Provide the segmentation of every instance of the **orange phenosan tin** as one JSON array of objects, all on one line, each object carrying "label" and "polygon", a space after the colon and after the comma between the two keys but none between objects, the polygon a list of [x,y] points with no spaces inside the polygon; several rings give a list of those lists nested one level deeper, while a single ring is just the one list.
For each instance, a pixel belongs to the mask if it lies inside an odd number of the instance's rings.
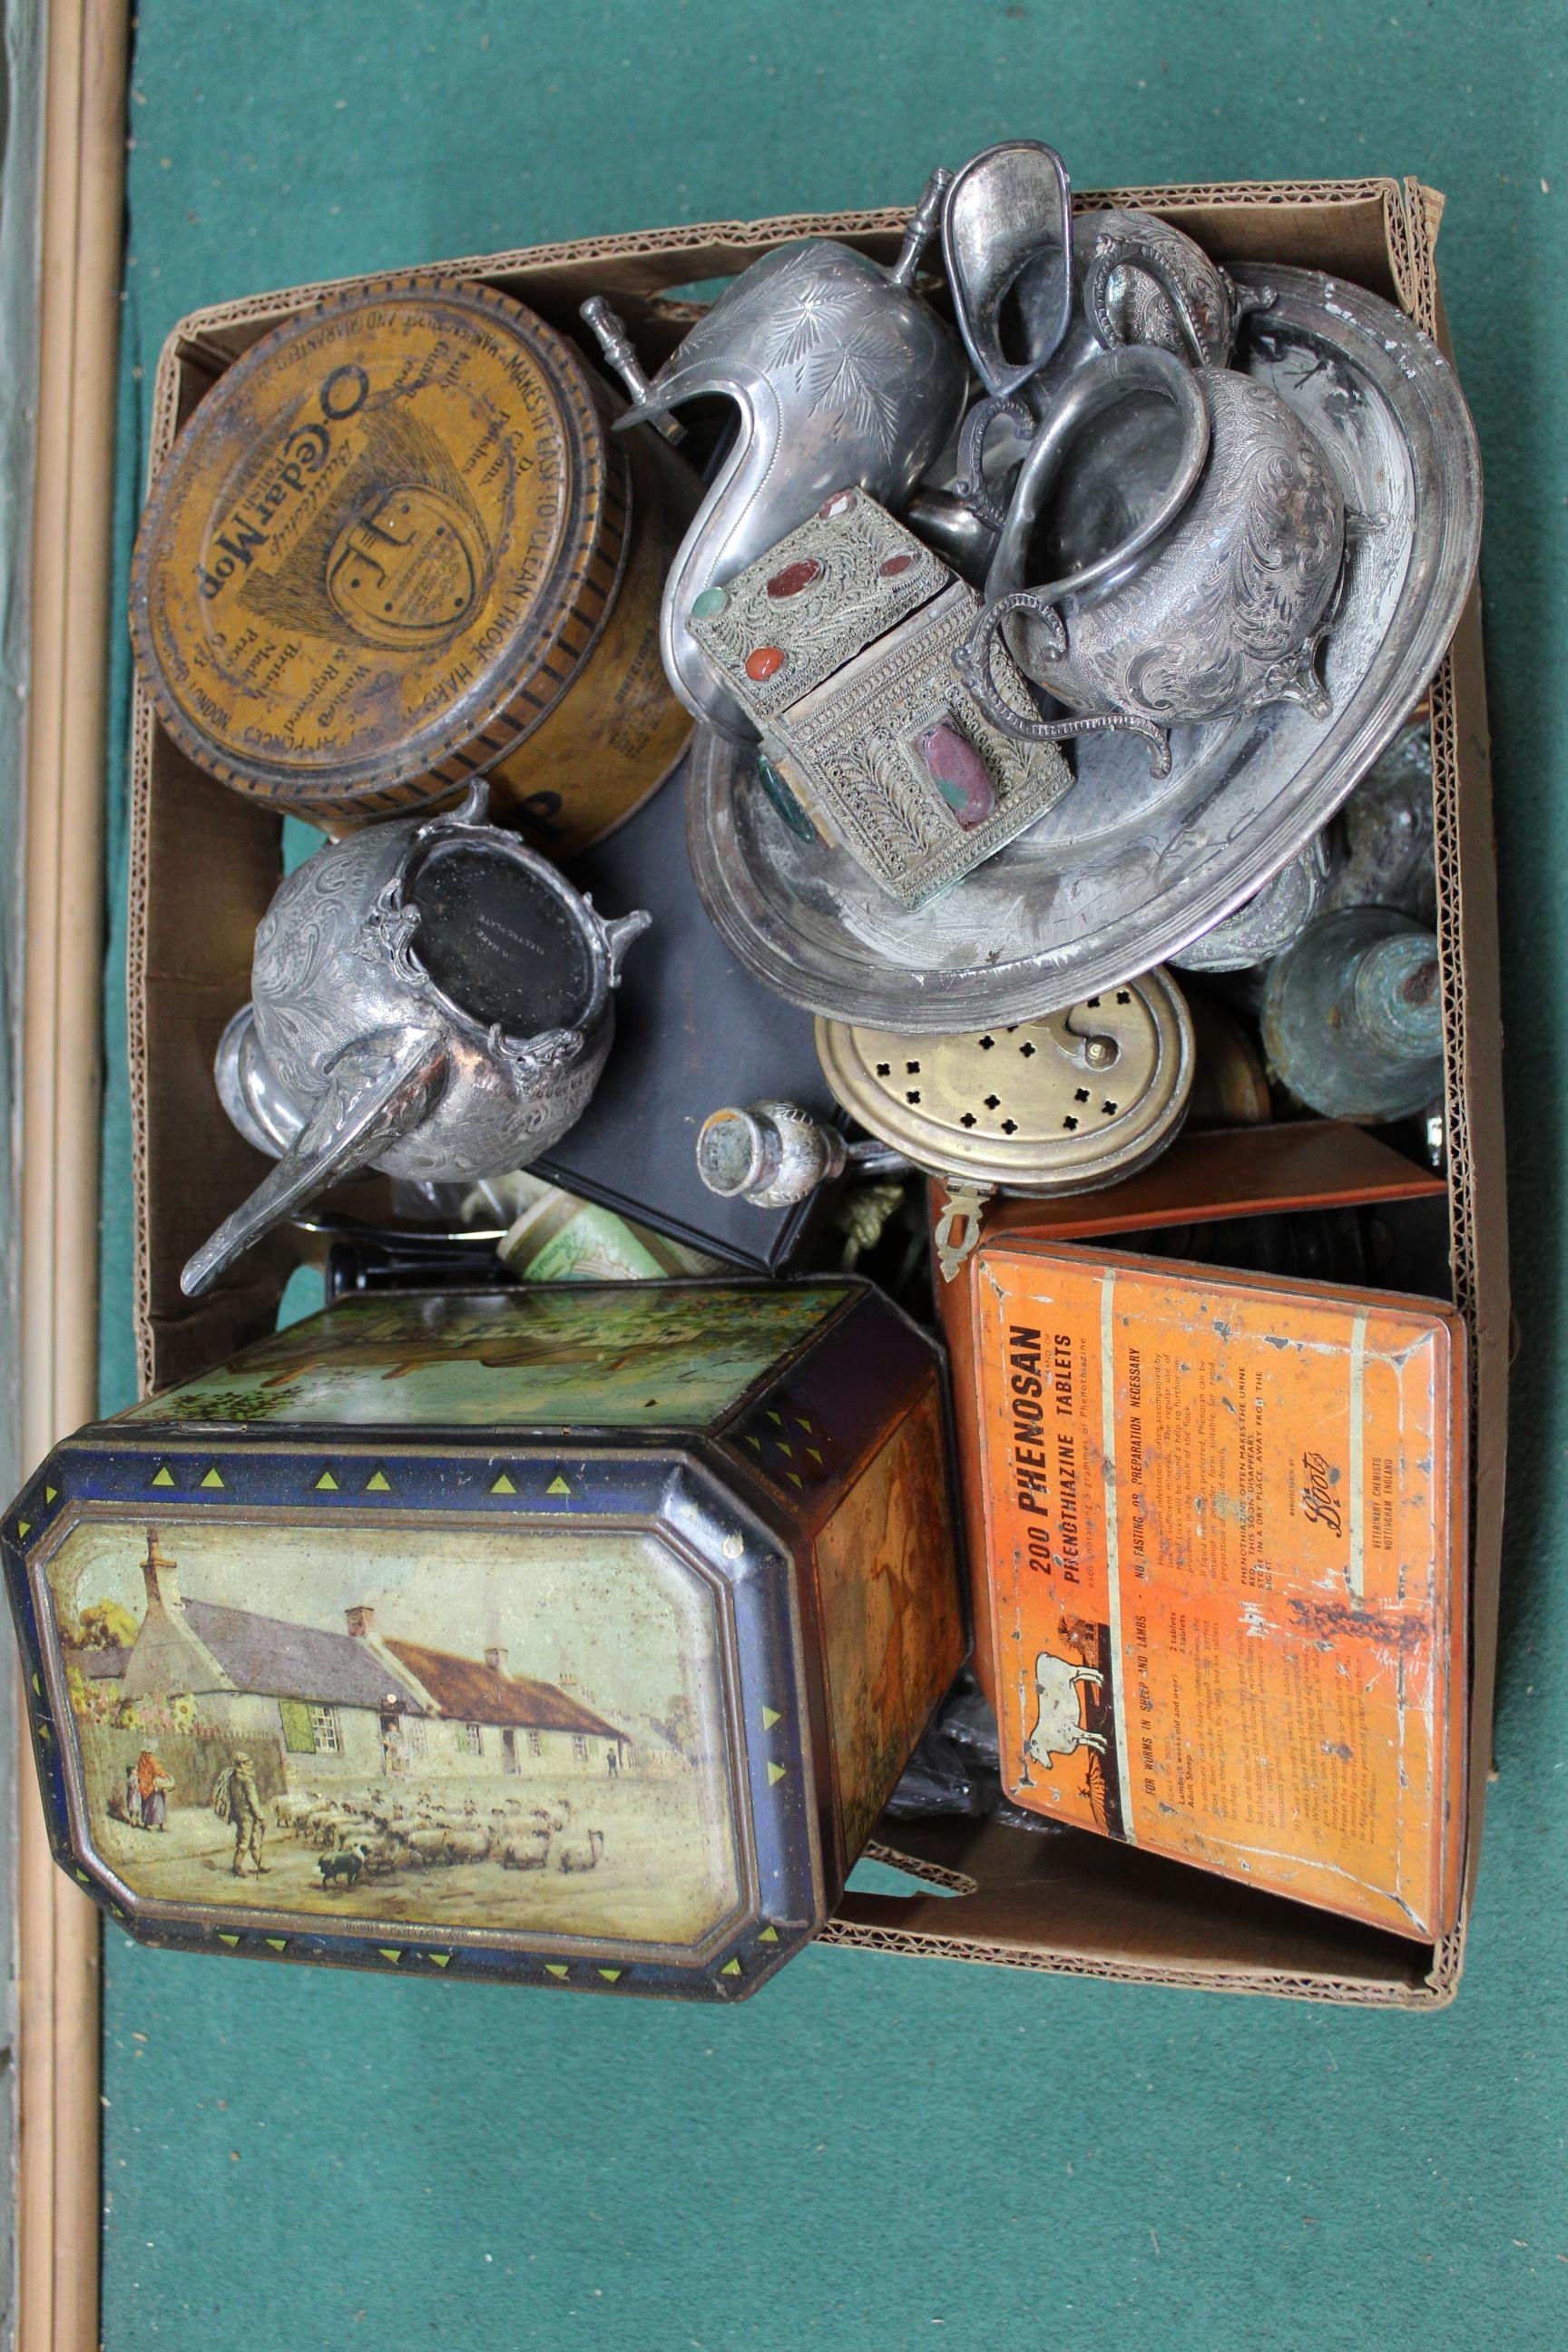
[{"label": "orange phenosan tin", "polygon": [[973,1289],[973,1342],[1003,1780],[1025,1808],[1415,1938],[1446,1935],[1457,1917],[1464,1814],[1465,1562],[1464,1330],[1456,1315],[1426,1300],[1002,1238],[981,1246]]},{"label": "orange phenosan tin", "polygon": [[130,624],[138,667],[162,722],[196,764],[240,792],[331,829],[448,800],[483,772],[498,808],[549,853],[566,856],[603,836],[648,796],[682,752],[690,723],[666,684],[657,642],[661,580],[699,496],[691,470],[656,436],[609,435],[610,395],[567,342],[524,307],[486,286],[415,276],[335,292],[266,335],[203,398],[154,482],[133,556]]}]

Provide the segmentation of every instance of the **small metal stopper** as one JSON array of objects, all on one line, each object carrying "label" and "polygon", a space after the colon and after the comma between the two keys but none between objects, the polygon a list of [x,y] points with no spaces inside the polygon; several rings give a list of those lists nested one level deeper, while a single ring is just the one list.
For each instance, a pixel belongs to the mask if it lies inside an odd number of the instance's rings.
[{"label": "small metal stopper", "polygon": [[[595,334],[605,361],[620,377],[637,408],[644,408],[654,394],[654,386],[643,368],[620,317],[603,296],[595,296],[581,305],[580,315]],[[645,419],[673,445],[684,439],[684,429],[672,416],[653,416]]]},{"label": "small metal stopper", "polygon": [[703,1184],[720,1198],[742,1198],[763,1209],[792,1205],[851,1168],[867,1176],[905,1171],[910,1164],[905,1157],[874,1139],[847,1146],[842,1135],[797,1105],[768,1099],[745,1108],[725,1108],[710,1114],[700,1131],[697,1145],[698,1170]]},{"label": "small metal stopper", "polygon": [[903,288],[910,287],[926,247],[938,232],[946,194],[955,176],[952,172],[938,165],[931,173],[918,204],[908,223],[900,253],[888,273],[890,282]]}]

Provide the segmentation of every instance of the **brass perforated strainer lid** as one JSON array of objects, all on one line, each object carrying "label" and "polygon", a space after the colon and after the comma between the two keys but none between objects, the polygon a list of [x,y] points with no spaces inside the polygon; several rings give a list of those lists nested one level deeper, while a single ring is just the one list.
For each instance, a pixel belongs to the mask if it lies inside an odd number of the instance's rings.
[{"label": "brass perforated strainer lid", "polygon": [[1037,1194],[1090,1190],[1111,1183],[1152,1159],[1172,1139],[1185,1114],[1194,1076],[1194,1040],[1185,1003],[1164,970],[1158,968],[1066,1011],[1026,1023],[955,1034],[910,1035],[818,1018],[815,1035],[823,1070],[837,1099],[865,1129],[927,1170],[975,1185]]}]

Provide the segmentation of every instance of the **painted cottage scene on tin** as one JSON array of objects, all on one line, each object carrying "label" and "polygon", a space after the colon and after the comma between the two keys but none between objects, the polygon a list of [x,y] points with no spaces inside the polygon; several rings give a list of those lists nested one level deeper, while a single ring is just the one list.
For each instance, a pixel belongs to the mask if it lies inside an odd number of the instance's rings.
[{"label": "painted cottage scene on tin", "polygon": [[[79,1524],[48,1563],[59,1660],[79,1748],[79,1795],[90,1846],[137,1898],[471,1929],[690,1946],[715,1930],[741,1900],[734,1811],[724,1755],[717,1626],[710,1595],[657,1538],[630,1530],[588,1540],[573,1533],[300,1525],[257,1544],[243,1522],[175,1525]],[[342,1595],[334,1622],[321,1604]]]}]

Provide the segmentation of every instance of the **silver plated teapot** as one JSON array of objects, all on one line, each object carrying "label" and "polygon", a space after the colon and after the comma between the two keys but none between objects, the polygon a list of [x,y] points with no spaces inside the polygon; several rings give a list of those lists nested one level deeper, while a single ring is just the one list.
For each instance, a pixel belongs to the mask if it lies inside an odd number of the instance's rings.
[{"label": "silver plated teapot", "polygon": [[321,849],[283,881],[256,936],[251,1002],[224,1032],[216,1073],[220,1097],[242,1135],[278,1156],[278,1165],[189,1262],[181,1279],[186,1295],[199,1295],[250,1244],[330,1184],[367,1167],[418,1182],[488,1180],[526,1164],[560,1139],[585,1108],[609,1051],[623,955],[651,919],[640,911],[607,922],[557,871],[509,832],[488,824],[488,788],[479,782],[454,814],[366,826]]},{"label": "silver plated teapot", "polygon": [[604,351],[627,383],[635,404],[616,427],[657,422],[685,401],[715,394],[731,397],[740,411],[737,430],[668,575],[661,608],[661,647],[670,684],[689,709],[733,740],[753,741],[757,730],[714,674],[686,624],[702,593],[721,588],[841,488],[858,487],[897,512],[957,428],[967,383],[963,355],[949,330],[911,288],[921,256],[935,232],[950,173],[934,173],[890,268],[836,240],[815,238],[783,246],[746,268],[689,333],[651,383],[641,374],[614,314],[598,299],[584,308]]}]

